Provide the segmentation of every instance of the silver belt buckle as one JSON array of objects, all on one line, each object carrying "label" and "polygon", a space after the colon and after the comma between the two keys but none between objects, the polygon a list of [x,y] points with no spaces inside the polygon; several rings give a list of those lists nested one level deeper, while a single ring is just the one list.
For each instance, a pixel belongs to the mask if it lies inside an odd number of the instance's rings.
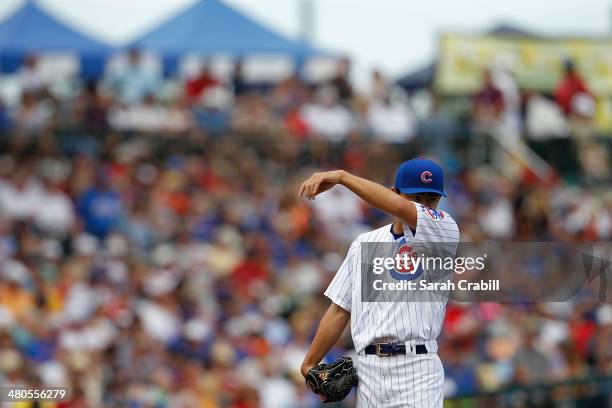
[{"label": "silver belt buckle", "polygon": [[391,353],[384,353],[380,350],[382,350],[382,346],[388,343],[376,343],[375,346],[375,354],[380,357],[386,357],[391,356]]}]

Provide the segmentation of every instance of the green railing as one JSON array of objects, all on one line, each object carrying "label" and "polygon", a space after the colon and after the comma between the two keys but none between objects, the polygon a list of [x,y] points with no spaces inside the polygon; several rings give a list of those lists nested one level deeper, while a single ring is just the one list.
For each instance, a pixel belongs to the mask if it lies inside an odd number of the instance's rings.
[{"label": "green railing", "polygon": [[522,407],[537,408],[560,407],[577,408],[588,407],[597,408],[612,407],[612,375],[594,375],[565,381],[511,386],[493,391],[486,391],[467,395],[463,395],[445,400],[444,408],[478,408],[482,407],[491,408]]}]

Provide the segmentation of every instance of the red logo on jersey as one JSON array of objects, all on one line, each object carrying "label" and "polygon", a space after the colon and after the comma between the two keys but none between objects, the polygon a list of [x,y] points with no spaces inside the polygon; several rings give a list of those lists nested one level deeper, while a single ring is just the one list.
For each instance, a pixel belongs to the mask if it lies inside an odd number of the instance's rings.
[{"label": "red logo on jersey", "polygon": [[405,244],[403,244],[397,251],[395,257],[395,269],[389,271],[392,277],[398,280],[412,280],[417,278],[422,274],[423,270],[420,265],[416,252],[413,252],[413,248]]},{"label": "red logo on jersey", "polygon": [[431,183],[432,181],[432,173],[429,171],[423,171],[420,177],[422,182],[427,183]]},{"label": "red logo on jersey", "polygon": [[395,261],[395,270],[399,273],[405,274],[410,273],[414,273],[415,269],[413,264],[412,259],[414,255],[412,252],[412,247],[406,245],[402,245],[396,253]]}]

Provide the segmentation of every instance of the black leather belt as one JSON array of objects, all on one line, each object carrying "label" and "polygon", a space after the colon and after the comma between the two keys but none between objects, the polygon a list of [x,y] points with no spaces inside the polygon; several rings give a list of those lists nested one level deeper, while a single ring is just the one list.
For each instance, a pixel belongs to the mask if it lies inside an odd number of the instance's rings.
[{"label": "black leather belt", "polygon": [[[406,344],[402,343],[377,343],[369,345],[365,349],[365,355],[376,355],[380,357],[384,357],[394,355],[403,355],[407,354]],[[428,350],[424,344],[419,344],[414,346],[414,350],[415,354],[427,354]]]}]

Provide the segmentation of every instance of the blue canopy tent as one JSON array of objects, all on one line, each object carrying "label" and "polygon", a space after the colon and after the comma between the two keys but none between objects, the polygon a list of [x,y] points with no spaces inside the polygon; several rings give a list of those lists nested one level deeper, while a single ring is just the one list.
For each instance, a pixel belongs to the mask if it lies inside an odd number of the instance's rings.
[{"label": "blue canopy tent", "polygon": [[14,72],[20,65],[25,57],[29,54],[62,53],[71,53],[79,55],[81,74],[86,77],[95,77],[103,74],[106,58],[114,51],[112,47],[87,36],[68,26],[48,13],[33,1],[28,0],[24,5],[0,23],[0,71],[5,72]]},{"label": "blue canopy tent", "polygon": [[203,56],[224,55],[239,57],[256,54],[283,54],[291,57],[300,64],[308,58],[316,56],[328,56],[331,55],[317,49],[302,41],[295,41],[271,30],[219,0],[199,0],[194,4],[132,42],[128,47],[154,52],[163,57],[166,72],[175,72],[178,65],[178,59],[183,55],[191,53]]}]

